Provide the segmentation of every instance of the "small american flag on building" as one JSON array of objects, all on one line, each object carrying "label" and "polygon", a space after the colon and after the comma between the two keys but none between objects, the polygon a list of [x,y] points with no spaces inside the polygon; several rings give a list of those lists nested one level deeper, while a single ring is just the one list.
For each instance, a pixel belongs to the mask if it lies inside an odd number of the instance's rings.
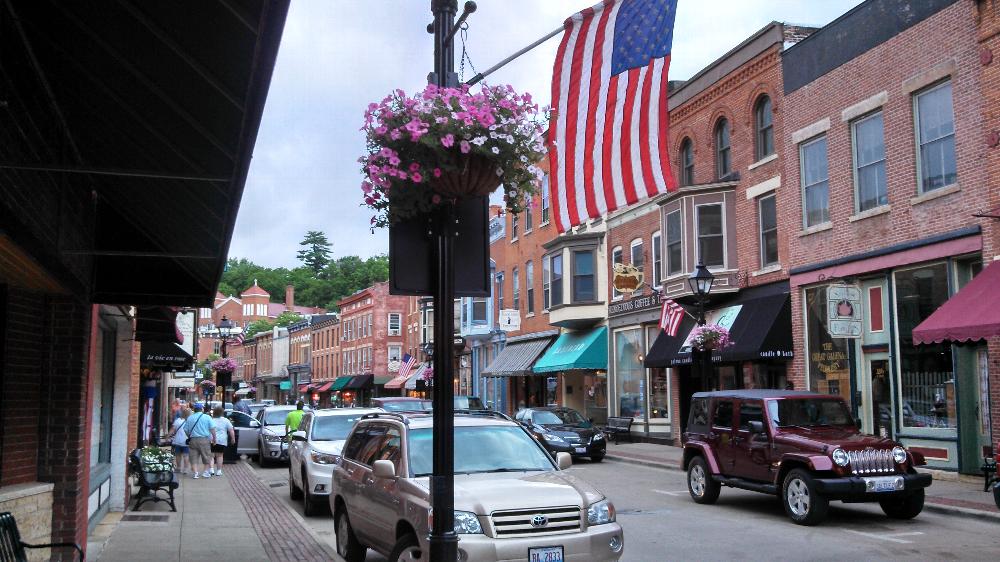
[{"label": "small american flag on building", "polygon": [[684,309],[672,299],[665,299],[662,304],[661,315],[659,327],[672,337],[676,336],[685,313]]},{"label": "small american flag on building", "polygon": [[237,334],[234,338],[233,346],[234,345],[240,346],[243,345],[245,340],[245,336],[243,332],[241,330],[241,332]]},{"label": "small american flag on building", "polygon": [[574,15],[564,22],[565,31],[555,59],[552,87],[552,104],[556,114],[549,126],[550,189],[556,227],[560,233],[585,221],[677,188],[669,166],[667,88],[673,29],[677,0],[606,0]]},{"label": "small american flag on building", "polygon": [[412,368],[416,362],[414,357],[407,353],[402,357],[400,366],[398,372],[397,377],[400,378],[404,377],[408,377]]}]

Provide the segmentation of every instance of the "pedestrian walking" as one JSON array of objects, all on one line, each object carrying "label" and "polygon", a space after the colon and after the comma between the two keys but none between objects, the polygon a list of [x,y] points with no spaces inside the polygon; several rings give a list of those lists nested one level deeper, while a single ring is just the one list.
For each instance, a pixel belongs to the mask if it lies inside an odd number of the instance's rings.
[{"label": "pedestrian walking", "polygon": [[210,473],[216,476],[222,476],[223,457],[228,443],[235,441],[234,425],[224,415],[224,410],[220,405],[213,410],[213,418],[214,434],[211,446],[211,451],[214,458],[214,463]]},{"label": "pedestrian walking", "polygon": [[[210,467],[212,462],[210,446],[215,437],[216,429],[209,416],[204,413],[204,406],[200,403],[196,403],[193,412],[184,423],[183,428],[188,436],[189,455],[193,473],[193,478],[206,477],[211,477]],[[200,476],[199,465],[204,471]]]},{"label": "pedestrian walking", "polygon": [[180,408],[178,417],[174,420],[170,435],[174,457],[174,471],[183,474],[187,474],[190,467],[189,448],[187,443],[188,437],[183,428],[184,423],[191,414],[191,409],[184,407]]}]

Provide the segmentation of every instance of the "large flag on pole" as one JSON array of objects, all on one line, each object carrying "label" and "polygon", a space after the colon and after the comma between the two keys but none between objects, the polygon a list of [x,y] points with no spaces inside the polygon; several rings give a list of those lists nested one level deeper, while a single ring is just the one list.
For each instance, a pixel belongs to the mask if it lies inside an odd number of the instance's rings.
[{"label": "large flag on pole", "polygon": [[555,115],[549,127],[550,189],[556,227],[560,232],[622,207],[676,188],[669,164],[668,141],[667,79],[677,0],[606,0],[574,15],[564,22],[565,33],[557,52],[553,75],[552,100]]}]

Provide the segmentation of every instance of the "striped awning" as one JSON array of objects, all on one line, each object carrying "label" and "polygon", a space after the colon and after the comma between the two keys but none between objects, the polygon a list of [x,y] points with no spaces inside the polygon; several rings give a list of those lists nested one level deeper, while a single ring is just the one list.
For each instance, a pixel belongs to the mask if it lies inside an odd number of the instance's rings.
[{"label": "striped awning", "polygon": [[399,389],[403,387],[410,375],[406,374],[407,375],[397,376],[393,378],[384,384],[384,389]]},{"label": "striped awning", "polygon": [[490,365],[482,373],[485,377],[495,377],[525,376],[534,374],[532,370],[534,363],[552,342],[557,333],[548,332],[541,336],[533,335],[530,339],[526,337],[509,339],[507,344]]},{"label": "striped awning", "polygon": [[417,381],[425,377],[426,373],[433,373],[433,366],[430,364],[422,364],[416,371],[409,376],[404,386],[405,389],[413,390],[416,389],[416,385]]}]

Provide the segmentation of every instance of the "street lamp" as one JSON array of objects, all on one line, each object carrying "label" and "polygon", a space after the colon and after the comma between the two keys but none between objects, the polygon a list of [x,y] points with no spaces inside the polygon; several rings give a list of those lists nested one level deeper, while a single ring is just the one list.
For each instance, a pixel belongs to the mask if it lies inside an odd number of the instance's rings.
[{"label": "street lamp", "polygon": [[[698,308],[697,325],[702,326],[706,325],[705,310],[705,305],[708,296],[711,291],[715,278],[706,266],[700,260],[693,273],[688,279],[688,283],[697,300]],[[696,370],[701,382],[702,391],[708,390],[709,377],[713,369],[711,361],[711,350],[692,350],[692,368]]]},{"label": "street lamp", "polygon": [[[226,359],[227,355],[227,347],[228,339],[232,334],[236,325],[233,321],[229,320],[226,316],[223,316],[217,329],[217,334],[221,341],[220,349],[221,357]],[[223,381],[217,379],[217,383],[225,382],[226,384],[222,386],[222,403],[225,404],[226,392],[226,388],[231,386],[231,374],[229,374],[230,380]]]}]

